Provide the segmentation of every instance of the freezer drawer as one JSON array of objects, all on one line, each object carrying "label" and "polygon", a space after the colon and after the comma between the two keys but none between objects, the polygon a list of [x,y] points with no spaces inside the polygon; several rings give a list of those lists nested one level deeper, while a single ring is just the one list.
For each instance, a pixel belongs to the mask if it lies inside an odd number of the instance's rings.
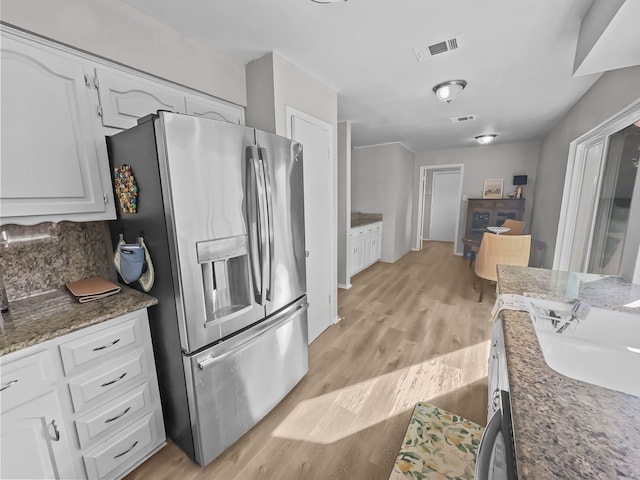
[{"label": "freezer drawer", "polygon": [[202,465],[209,463],[250,429],[280,402],[308,371],[307,314],[306,296],[269,319],[243,333],[191,357],[185,357],[185,367],[191,378],[192,398],[195,414],[192,419],[196,449],[196,461]]}]

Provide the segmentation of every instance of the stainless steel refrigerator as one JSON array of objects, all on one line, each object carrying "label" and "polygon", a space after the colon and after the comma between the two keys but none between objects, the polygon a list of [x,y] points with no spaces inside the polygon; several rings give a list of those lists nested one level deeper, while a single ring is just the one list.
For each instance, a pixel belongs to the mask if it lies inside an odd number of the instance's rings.
[{"label": "stainless steel refrigerator", "polygon": [[149,251],[155,272],[155,284],[149,293],[160,301],[148,311],[167,433],[193,460],[205,466],[245,433],[279,403],[308,371],[302,146],[292,140],[243,126],[181,114],[162,112],[143,118],[137,126],[107,138],[111,170],[129,164],[138,188],[137,213],[118,213],[118,220],[109,223],[114,246],[122,234],[128,243],[142,236]]}]

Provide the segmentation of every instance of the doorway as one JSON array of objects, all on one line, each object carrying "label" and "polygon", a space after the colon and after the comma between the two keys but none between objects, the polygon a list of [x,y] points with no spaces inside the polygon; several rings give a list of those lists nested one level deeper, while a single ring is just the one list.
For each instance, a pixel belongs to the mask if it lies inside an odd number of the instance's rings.
[{"label": "doorway", "polygon": [[429,166],[421,166],[418,197],[418,212],[416,226],[415,250],[421,250],[423,239],[449,241],[454,242],[454,253],[458,252],[460,212],[462,200],[462,189],[464,164],[451,164],[451,165]]},{"label": "doorway", "polygon": [[428,235],[426,239],[430,240],[450,242],[454,242],[456,234],[457,213],[459,210],[459,205],[457,201],[459,197],[460,181],[460,171],[434,171],[433,174],[430,216],[428,224]]},{"label": "doorway", "polygon": [[288,130],[289,137],[303,144],[304,181],[305,239],[307,254],[306,264],[307,276],[307,293],[309,306],[308,315],[308,339],[310,343],[333,323],[332,311],[335,311],[333,304],[336,300],[333,287],[336,274],[330,259],[337,258],[332,253],[333,242],[326,239],[336,239],[336,234],[334,230],[333,213],[332,181],[333,175],[331,156],[333,141],[332,125],[287,106]]},{"label": "doorway", "polygon": [[638,174],[640,154],[640,99],[615,116],[571,143],[553,268],[562,270],[622,276],[629,281],[640,284],[640,182]]}]

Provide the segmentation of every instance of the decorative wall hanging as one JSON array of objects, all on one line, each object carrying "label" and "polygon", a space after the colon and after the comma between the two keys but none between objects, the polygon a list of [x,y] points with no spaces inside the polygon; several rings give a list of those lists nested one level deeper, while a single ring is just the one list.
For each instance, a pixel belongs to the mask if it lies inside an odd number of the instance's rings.
[{"label": "decorative wall hanging", "polygon": [[114,183],[116,195],[118,196],[121,212],[124,213],[135,214],[137,210],[138,197],[139,191],[131,166],[126,164],[119,167],[114,167]]}]

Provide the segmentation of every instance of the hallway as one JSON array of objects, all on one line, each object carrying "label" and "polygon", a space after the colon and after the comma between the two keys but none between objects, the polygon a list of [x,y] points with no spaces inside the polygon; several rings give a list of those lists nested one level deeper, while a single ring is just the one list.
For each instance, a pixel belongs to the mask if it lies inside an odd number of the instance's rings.
[{"label": "hallway", "polygon": [[422,252],[410,252],[394,264],[378,263],[352,278],[352,289],[339,291],[339,314],[342,320],[325,331],[310,346],[310,369],[308,374],[282,402],[252,430],[207,467],[202,468],[192,462],[172,442],[129,476],[129,480],[146,478],[240,480],[329,480],[384,480],[388,478],[414,405],[418,401],[428,401],[482,424],[486,424],[487,380],[487,361],[491,328],[488,320],[494,298],[490,293],[480,305],[472,288],[472,272],[462,257],[452,255],[452,243],[426,241]]}]

